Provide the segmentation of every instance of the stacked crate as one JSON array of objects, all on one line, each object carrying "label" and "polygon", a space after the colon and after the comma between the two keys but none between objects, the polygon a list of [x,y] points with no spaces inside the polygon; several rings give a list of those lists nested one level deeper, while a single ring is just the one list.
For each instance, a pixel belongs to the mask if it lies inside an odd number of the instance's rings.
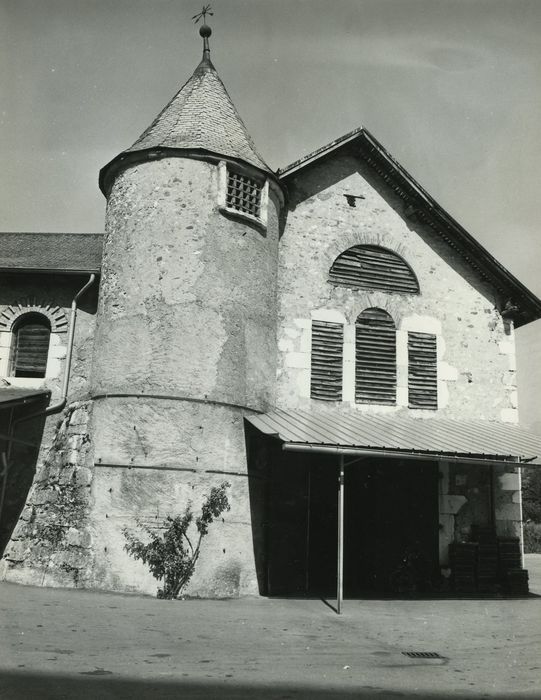
[{"label": "stacked crate", "polygon": [[452,581],[455,592],[460,593],[472,593],[476,591],[477,587],[477,569],[478,543],[453,543],[449,545],[450,564],[452,573]]},{"label": "stacked crate", "polygon": [[477,528],[476,537],[478,544],[477,577],[478,590],[484,592],[493,590],[497,584],[498,580],[498,541],[495,532],[493,528]]},{"label": "stacked crate", "polygon": [[528,571],[522,568],[520,544],[519,538],[515,537],[498,537],[499,577],[505,587],[506,592],[513,594],[528,594]]}]

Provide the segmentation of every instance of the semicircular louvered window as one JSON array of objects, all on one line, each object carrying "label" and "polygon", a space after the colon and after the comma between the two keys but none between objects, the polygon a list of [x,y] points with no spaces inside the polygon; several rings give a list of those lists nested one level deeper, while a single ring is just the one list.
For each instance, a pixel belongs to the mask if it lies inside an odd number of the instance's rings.
[{"label": "semicircular louvered window", "polygon": [[355,399],[357,403],[372,403],[394,405],[396,401],[396,331],[395,324],[391,316],[382,309],[374,308],[368,308],[357,317],[355,346],[356,354],[355,379]]},{"label": "semicircular louvered window", "polygon": [[329,280],[338,285],[358,289],[379,290],[392,293],[417,294],[420,290],[417,278],[409,266],[402,258],[392,251],[379,246],[369,245],[358,245],[350,248],[338,256],[331,267],[329,274]]},{"label": "semicircular louvered window", "polygon": [[33,378],[45,378],[51,330],[49,321],[44,315],[37,313],[28,313],[21,317],[17,322],[13,330],[13,337],[11,371],[11,376]]}]

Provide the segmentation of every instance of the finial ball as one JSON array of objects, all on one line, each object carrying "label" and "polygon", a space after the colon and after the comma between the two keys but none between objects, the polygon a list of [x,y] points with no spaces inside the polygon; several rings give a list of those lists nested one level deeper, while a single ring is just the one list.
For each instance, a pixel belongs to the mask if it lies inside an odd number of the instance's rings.
[{"label": "finial ball", "polygon": [[204,24],[200,27],[199,32],[201,37],[206,38],[210,37],[212,33],[211,29],[208,25]]}]

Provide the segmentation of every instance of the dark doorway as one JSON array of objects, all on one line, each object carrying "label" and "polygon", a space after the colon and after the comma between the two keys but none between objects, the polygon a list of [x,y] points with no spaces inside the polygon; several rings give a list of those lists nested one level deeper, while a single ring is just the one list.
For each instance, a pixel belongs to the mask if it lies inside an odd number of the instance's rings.
[{"label": "dark doorway", "polygon": [[[438,469],[436,463],[410,460],[363,459],[345,467],[345,484],[344,592],[349,597],[367,594],[389,594],[405,592],[429,592],[439,570],[438,537]],[[337,530],[338,456],[281,453],[280,460],[271,467],[268,496],[268,594],[273,595],[335,595],[337,580]],[[411,591],[395,590],[401,573],[411,579]]]},{"label": "dark doorway", "polygon": [[11,426],[18,419],[38,411],[44,410],[49,401],[49,395],[47,394],[26,405],[18,405],[13,408],[0,407],[0,451],[1,467],[5,466],[3,454],[8,464],[7,473],[1,468],[0,488],[0,557],[8,543],[24,506],[35,475],[38,456],[43,433],[45,418],[41,416],[19,424],[15,430],[13,437],[19,439],[10,446],[6,438],[11,434]]},{"label": "dark doorway", "polygon": [[439,551],[438,468],[436,463],[423,461],[366,459],[345,469],[345,511],[344,582],[345,594],[353,596],[363,592],[384,593],[428,592],[439,571]]}]

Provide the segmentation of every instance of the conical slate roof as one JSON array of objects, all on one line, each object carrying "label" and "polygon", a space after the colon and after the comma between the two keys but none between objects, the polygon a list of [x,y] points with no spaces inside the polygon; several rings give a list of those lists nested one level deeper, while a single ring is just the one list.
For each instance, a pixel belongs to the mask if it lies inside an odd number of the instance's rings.
[{"label": "conical slate roof", "polygon": [[199,149],[241,160],[265,171],[272,172],[259,154],[241,118],[231,100],[208,55],[204,55],[203,59],[190,78],[134,144],[125,153],[156,148]]}]

